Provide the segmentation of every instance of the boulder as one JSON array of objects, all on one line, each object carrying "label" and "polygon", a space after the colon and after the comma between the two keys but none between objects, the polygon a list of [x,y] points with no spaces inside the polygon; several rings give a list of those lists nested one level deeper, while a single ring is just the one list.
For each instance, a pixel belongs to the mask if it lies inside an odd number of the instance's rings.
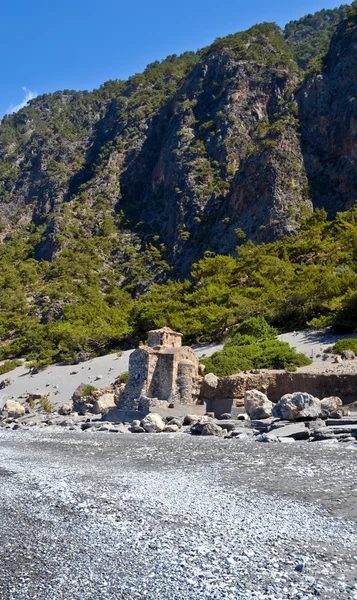
[{"label": "boulder", "polygon": [[141,425],[146,432],[151,433],[159,433],[163,431],[165,427],[165,423],[160,415],[156,413],[150,413],[141,421]]},{"label": "boulder", "polygon": [[346,350],[341,353],[342,359],[347,360],[354,360],[355,358],[355,354],[353,351],[349,350]]},{"label": "boulder", "polygon": [[115,408],[116,406],[114,393],[106,393],[101,396],[94,402],[92,410],[94,414],[100,414],[112,408]]},{"label": "boulder", "polygon": [[228,420],[232,419],[232,417],[231,413],[224,413],[217,418],[220,420]]},{"label": "boulder", "polygon": [[179,427],[175,424],[171,424],[171,423],[166,425],[163,431],[169,433],[174,433],[178,431],[179,429]]},{"label": "boulder", "polygon": [[10,378],[6,378],[0,382],[0,389],[4,389],[5,388],[11,384],[11,380]]},{"label": "boulder", "polygon": [[181,428],[183,423],[183,419],[179,417],[176,417],[172,416],[174,417],[166,417],[166,423],[170,425],[175,425],[179,428]]},{"label": "boulder", "polygon": [[274,435],[270,435],[270,437],[267,433],[263,433],[255,437],[255,439],[259,442],[268,443],[279,442],[279,441],[278,437]]},{"label": "boulder", "polygon": [[10,399],[5,402],[4,408],[3,410],[7,412],[8,417],[13,418],[17,418],[22,417],[25,413],[25,407],[18,402]]},{"label": "boulder", "polygon": [[220,436],[224,433],[223,432],[222,428],[214,423],[205,423],[202,425],[201,434],[203,436]]},{"label": "boulder", "polygon": [[73,404],[71,403],[66,403],[61,406],[60,406],[58,410],[58,414],[64,416],[70,415],[73,409]]},{"label": "boulder", "polygon": [[271,417],[273,404],[269,400],[265,394],[257,390],[250,390],[245,393],[244,400],[244,404],[246,412],[252,420],[263,419]]},{"label": "boulder", "polygon": [[28,395],[28,398],[29,402],[41,401],[42,400],[46,398],[47,398],[48,394],[47,392],[33,392]]},{"label": "boulder", "polygon": [[322,413],[321,404],[319,399],[307,393],[298,392],[293,394],[287,394],[281,398],[277,404],[273,408],[272,412],[274,417],[290,421],[302,419],[315,419],[320,417]]},{"label": "boulder", "polygon": [[341,412],[340,410],[342,406],[342,401],[339,397],[335,396],[331,396],[333,397],[324,398],[321,402],[321,406],[322,410],[326,417],[327,416],[332,416],[336,415],[337,419],[338,418],[343,415],[342,414],[342,410]]},{"label": "boulder", "polygon": [[132,426],[130,429],[131,432],[134,433],[145,433],[145,429],[143,427],[139,426]]},{"label": "boulder", "polygon": [[196,415],[192,414],[189,414],[185,416],[183,420],[183,425],[191,425],[194,423],[198,422],[200,419],[200,417]]},{"label": "boulder", "polygon": [[76,389],[73,393],[72,398],[74,402],[78,401],[84,396],[85,392],[88,388],[88,384],[86,383],[81,383]]}]

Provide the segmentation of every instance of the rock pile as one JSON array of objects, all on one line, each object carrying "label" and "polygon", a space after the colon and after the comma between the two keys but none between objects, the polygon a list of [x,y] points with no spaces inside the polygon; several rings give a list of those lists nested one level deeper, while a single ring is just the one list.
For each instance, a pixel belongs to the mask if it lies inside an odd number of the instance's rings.
[{"label": "rock pile", "polygon": [[[144,418],[125,423],[109,423],[106,419],[107,413],[116,407],[123,389],[122,385],[109,387],[93,391],[83,384],[76,389],[71,401],[56,409],[48,402],[48,398],[43,394],[31,395],[22,402],[12,399],[7,400],[0,414],[0,427],[14,430],[50,426],[93,432],[138,433],[185,433],[198,436],[266,442],[292,443],[296,441],[343,442],[357,443],[357,413],[350,416],[339,397],[328,397],[321,400],[307,393],[286,394],[275,404],[263,393],[257,390],[248,390],[244,396],[244,405],[246,412],[233,419],[231,414],[223,414],[219,420],[210,413],[200,416],[191,413],[184,416],[169,415],[165,417],[157,413],[150,412]],[[84,396],[83,392],[89,392],[89,396]]]}]

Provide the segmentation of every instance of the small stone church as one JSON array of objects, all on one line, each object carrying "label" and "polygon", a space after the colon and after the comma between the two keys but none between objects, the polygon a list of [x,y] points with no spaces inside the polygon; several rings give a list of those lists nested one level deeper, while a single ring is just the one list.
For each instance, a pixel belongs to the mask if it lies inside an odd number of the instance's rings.
[{"label": "small stone church", "polygon": [[193,404],[195,400],[196,387],[199,379],[199,362],[193,350],[189,347],[182,347],[182,334],[174,331],[167,327],[148,332],[148,345],[139,347],[130,355],[129,364],[129,376],[124,393],[118,405],[119,410],[147,410],[155,406],[163,406],[173,403]]}]

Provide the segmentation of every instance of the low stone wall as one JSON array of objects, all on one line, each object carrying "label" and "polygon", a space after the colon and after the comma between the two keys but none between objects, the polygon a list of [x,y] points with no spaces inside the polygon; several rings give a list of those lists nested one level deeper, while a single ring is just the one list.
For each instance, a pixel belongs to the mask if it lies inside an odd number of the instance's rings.
[{"label": "low stone wall", "polygon": [[256,374],[251,373],[234,375],[229,377],[217,377],[211,374],[206,375],[202,382],[200,392],[200,400],[206,403],[208,413],[213,411],[217,417],[226,412],[231,413],[233,408],[244,406],[243,398],[246,391],[252,389],[256,389],[263,392],[273,401],[277,401],[285,394],[299,391],[309,393],[320,399],[331,396],[337,396],[341,398],[344,404],[350,404],[357,401],[357,374],[323,374],[300,372],[293,373],[282,371],[267,371]]}]

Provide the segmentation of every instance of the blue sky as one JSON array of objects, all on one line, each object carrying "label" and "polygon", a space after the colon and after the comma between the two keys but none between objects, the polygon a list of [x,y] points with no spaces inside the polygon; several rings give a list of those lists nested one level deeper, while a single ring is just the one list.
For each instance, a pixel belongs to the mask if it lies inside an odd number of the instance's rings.
[{"label": "blue sky", "polygon": [[118,0],[19,0],[2,3],[1,17],[2,23],[0,39],[1,72],[0,83],[0,115],[9,112],[34,95],[66,89],[93,89],[108,79],[125,78],[143,69],[147,63],[163,58],[169,54],[198,49],[212,42],[215,38],[246,29],[257,22],[274,21],[283,27],[288,21],[323,8],[333,8],[340,3],[326,0],[234,0],[182,0],[174,2],[167,0],[137,0],[133,2]]}]

